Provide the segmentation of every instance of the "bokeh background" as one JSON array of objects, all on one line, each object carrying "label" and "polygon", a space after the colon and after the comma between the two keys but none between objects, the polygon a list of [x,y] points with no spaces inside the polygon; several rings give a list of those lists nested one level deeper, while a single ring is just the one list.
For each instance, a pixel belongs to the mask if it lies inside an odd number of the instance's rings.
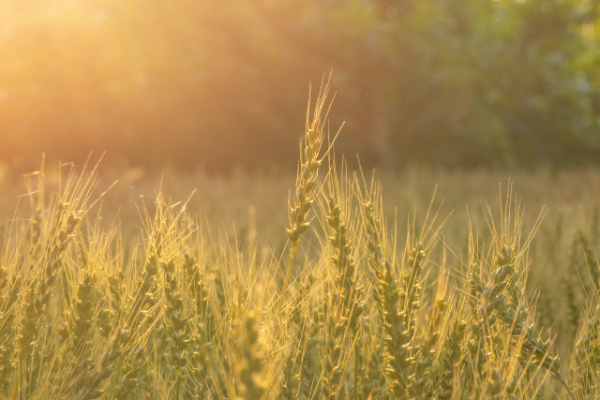
[{"label": "bokeh background", "polygon": [[221,169],[243,166],[260,169],[295,169],[298,137],[303,130],[309,83],[315,88],[333,71],[331,83],[336,95],[331,121],[332,132],[346,121],[336,148],[352,161],[357,153],[363,165],[397,168],[412,164],[458,167],[523,168],[580,166],[600,163],[600,94],[598,0],[262,0],[240,1],[194,0],[4,0],[0,4],[0,162],[8,166],[38,165],[42,151],[51,160],[83,161],[91,151],[128,166]]}]

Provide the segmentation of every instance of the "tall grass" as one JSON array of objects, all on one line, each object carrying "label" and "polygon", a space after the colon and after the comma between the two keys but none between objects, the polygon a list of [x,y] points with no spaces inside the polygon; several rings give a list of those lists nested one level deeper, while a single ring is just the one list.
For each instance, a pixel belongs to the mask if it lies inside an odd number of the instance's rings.
[{"label": "tall grass", "polygon": [[[545,232],[540,217],[528,218],[509,183],[496,206],[489,206],[484,214],[488,231],[479,231],[475,223],[449,230],[439,202],[432,200],[422,214],[411,213],[393,221],[385,212],[382,185],[374,179],[350,172],[336,160],[331,145],[320,151],[327,139],[326,114],[328,87],[324,85],[308,114],[296,183],[289,200],[289,225],[279,233],[287,245],[259,248],[254,231],[248,231],[249,240],[233,241],[203,223],[188,210],[192,196],[173,202],[159,190],[152,204],[140,204],[138,220],[127,218],[106,224],[101,203],[112,194],[98,192],[98,170],[77,172],[73,166],[62,167],[55,193],[47,193],[44,168],[27,177],[31,214],[29,219],[14,218],[7,226],[0,261],[0,397],[10,399],[449,399],[522,399],[545,398],[600,399],[600,358],[598,270],[592,247],[599,227],[583,228],[571,249],[578,278],[550,285],[563,291],[549,294],[546,286],[532,288],[529,279],[551,281],[536,264],[535,257],[550,257],[558,250],[548,247],[546,256],[535,245],[535,235],[558,236],[560,227]],[[137,241],[122,233],[131,231],[130,226],[139,226]],[[576,317],[558,318],[568,308],[581,312]]]}]

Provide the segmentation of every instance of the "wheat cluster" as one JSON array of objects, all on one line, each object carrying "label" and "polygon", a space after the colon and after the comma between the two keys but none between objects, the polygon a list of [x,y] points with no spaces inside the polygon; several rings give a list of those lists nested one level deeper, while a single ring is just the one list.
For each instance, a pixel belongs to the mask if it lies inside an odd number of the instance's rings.
[{"label": "wheat cluster", "polygon": [[[508,190],[500,207],[488,211],[489,234],[476,233],[465,224],[465,253],[447,246],[438,210],[433,201],[424,218],[409,215],[404,233],[390,227],[382,209],[382,186],[360,174],[350,174],[331,152],[326,117],[328,89],[325,85],[308,114],[297,178],[289,203],[288,246],[284,253],[259,257],[257,247],[238,248],[210,230],[186,210],[188,199],[171,203],[159,192],[153,205],[140,207],[141,236],[138,242],[125,241],[120,233],[126,221],[102,228],[100,200],[111,193],[97,193],[97,172],[66,167],[57,192],[46,194],[43,170],[27,178],[32,187],[30,220],[10,223],[0,258],[0,399],[177,399],[304,399],[600,399],[600,312],[598,308],[598,274],[586,274],[587,304],[576,298],[575,279],[564,283],[573,311],[566,352],[554,345],[555,334],[535,314],[543,294],[527,295],[529,251],[538,223],[525,233],[522,222],[523,209]],[[588,254],[583,264],[589,265],[594,255]],[[449,261],[448,253],[457,255],[455,263]]]}]

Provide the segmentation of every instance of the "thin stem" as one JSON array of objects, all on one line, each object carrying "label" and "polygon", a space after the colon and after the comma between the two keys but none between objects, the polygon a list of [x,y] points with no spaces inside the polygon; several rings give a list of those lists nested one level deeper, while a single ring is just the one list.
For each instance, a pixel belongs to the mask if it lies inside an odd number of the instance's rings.
[{"label": "thin stem", "polygon": [[175,396],[176,400],[179,400],[180,398],[181,379],[181,368],[178,367],[177,370],[176,392]]},{"label": "thin stem", "polygon": [[278,316],[280,316],[285,298],[286,291],[288,286],[294,260],[296,251],[298,247],[298,242],[294,243],[292,249],[290,249],[289,258],[289,265],[287,271],[286,276],[282,290],[280,303],[278,309]]},{"label": "thin stem", "polygon": [[358,378],[359,362],[359,358],[360,350],[358,344],[355,347],[355,358],[354,379],[354,397],[353,395],[354,400],[358,400]]},{"label": "thin stem", "polygon": [[562,374],[560,373],[556,375],[558,379],[566,390],[568,392],[569,396],[572,400],[576,400],[576,396],[575,395],[565,380]]}]

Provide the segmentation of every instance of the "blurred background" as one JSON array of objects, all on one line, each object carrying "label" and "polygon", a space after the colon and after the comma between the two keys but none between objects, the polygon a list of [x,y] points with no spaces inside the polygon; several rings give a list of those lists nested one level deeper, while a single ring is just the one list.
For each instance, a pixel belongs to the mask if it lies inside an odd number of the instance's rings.
[{"label": "blurred background", "polygon": [[317,90],[322,78],[333,71],[331,85],[337,93],[331,117],[332,133],[346,121],[336,149],[353,161],[358,153],[363,166],[384,166],[393,169],[415,164],[467,168],[560,168],[600,164],[600,61],[597,0],[266,0],[235,1],[195,0],[4,0],[0,2],[0,163],[6,167],[27,168],[38,165],[42,151],[49,160],[82,161],[92,149],[97,156],[105,151],[111,163],[146,168],[202,169],[224,171],[240,167],[262,170],[295,170],[298,139],[303,130],[309,83]]}]

